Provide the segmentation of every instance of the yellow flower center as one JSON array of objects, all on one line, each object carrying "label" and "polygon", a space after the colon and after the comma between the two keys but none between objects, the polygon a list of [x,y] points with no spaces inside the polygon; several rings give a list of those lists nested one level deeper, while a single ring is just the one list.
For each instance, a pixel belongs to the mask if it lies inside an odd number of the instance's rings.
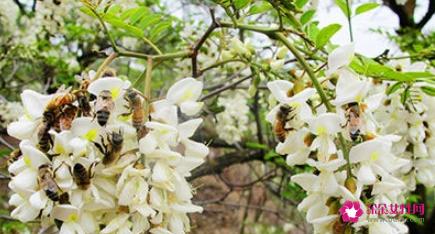
[{"label": "yellow flower center", "polygon": [[327,130],[326,127],[322,126],[319,126],[317,129],[317,135],[326,135],[327,134]]},{"label": "yellow flower center", "polygon": [[65,149],[61,144],[57,143],[56,145],[55,143],[54,151],[59,154],[63,154],[65,153]]},{"label": "yellow flower center", "polygon": [[88,131],[83,137],[89,141],[94,141],[97,136],[97,129],[92,129]]},{"label": "yellow flower center", "polygon": [[78,215],[75,213],[73,213],[69,215],[67,219],[68,221],[73,222],[77,222],[78,220]]},{"label": "yellow flower center", "polygon": [[373,152],[372,152],[370,156],[370,160],[373,161],[377,161],[378,160],[380,155],[379,152],[375,152],[377,151]]},{"label": "yellow flower center", "polygon": [[132,115],[131,114],[129,115],[119,115],[118,118],[120,121],[126,122],[130,120]]},{"label": "yellow flower center", "polygon": [[118,88],[114,88],[110,90],[111,94],[113,99],[118,99],[116,98],[120,95],[120,91],[122,91]]},{"label": "yellow flower center", "polygon": [[32,163],[30,157],[28,155],[24,155],[23,158],[24,162],[26,166],[31,167]]},{"label": "yellow flower center", "polygon": [[193,96],[193,92],[190,90],[186,90],[186,92],[182,95],[181,99],[184,101],[186,101],[192,98]]}]

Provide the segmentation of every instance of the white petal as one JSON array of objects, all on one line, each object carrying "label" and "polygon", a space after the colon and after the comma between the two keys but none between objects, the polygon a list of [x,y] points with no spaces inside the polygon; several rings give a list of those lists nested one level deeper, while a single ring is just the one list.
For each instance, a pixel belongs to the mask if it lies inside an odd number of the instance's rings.
[{"label": "white petal", "polygon": [[185,78],[174,83],[168,90],[166,99],[170,102],[176,104],[181,104],[182,102],[191,101],[196,101],[200,97],[202,90],[203,86],[202,82],[190,77],[189,78]]},{"label": "white petal", "polygon": [[16,187],[23,190],[33,190],[37,188],[37,172],[34,170],[30,169],[26,169],[11,179],[9,187],[12,189],[11,187]]},{"label": "white petal", "polygon": [[369,185],[375,183],[376,181],[376,177],[373,171],[369,165],[362,164],[357,174],[358,181],[365,185]]},{"label": "white petal", "polygon": [[22,102],[26,113],[33,119],[35,119],[41,117],[43,113],[48,102],[52,99],[53,95],[44,95],[36,92],[32,90],[24,90],[21,95]]},{"label": "white petal", "polygon": [[346,69],[341,69],[339,73],[339,77],[336,88],[336,99],[332,103],[337,106],[339,106],[353,102],[360,102],[366,95],[368,91],[370,85],[370,81],[363,81],[359,80],[357,76],[353,72]]},{"label": "white petal", "polygon": [[202,118],[198,118],[190,120],[189,120],[178,125],[178,129],[180,138],[184,139],[185,138],[190,138],[195,132],[199,126],[203,121]]},{"label": "white petal", "polygon": [[177,107],[169,102],[165,99],[164,99],[152,103],[152,106],[153,112],[151,112],[151,117],[153,121],[155,120],[174,126],[176,126],[178,122]]},{"label": "white petal", "polygon": [[204,103],[203,102],[199,102],[187,101],[186,102],[182,102],[180,105],[180,108],[181,112],[189,116],[192,116],[198,114],[202,107],[203,107]]},{"label": "white petal", "polygon": [[72,123],[71,131],[75,136],[79,136],[90,141],[94,141],[98,136],[99,130],[100,128],[96,121],[91,121],[94,119],[91,117],[79,117],[81,118],[76,118]]},{"label": "white petal", "polygon": [[344,66],[346,66],[350,63],[352,58],[354,54],[354,44],[348,44],[337,48],[330,53],[328,57],[328,68],[327,75],[328,75],[334,72],[338,69]]},{"label": "white petal", "polygon": [[15,208],[11,213],[11,217],[15,218],[21,221],[22,222],[27,222],[31,221],[35,219],[39,216],[40,210],[38,209],[36,209],[29,205],[25,203],[24,203]]},{"label": "white petal", "polygon": [[114,78],[109,78],[99,79],[91,83],[88,88],[88,92],[89,92],[97,96],[99,95],[101,91],[106,90],[111,91],[112,95],[112,98],[115,100],[121,96],[121,92],[127,87],[125,87],[127,83],[124,81],[118,78],[112,77]]},{"label": "white petal", "polygon": [[38,125],[38,121],[30,121],[24,118],[20,118],[20,120],[12,123],[8,125],[7,130],[8,135],[9,135],[21,140],[25,139],[29,139],[34,134],[36,129]]},{"label": "white petal", "polygon": [[39,190],[41,191],[36,192],[30,197],[29,201],[32,206],[36,209],[43,209],[46,205],[48,201],[48,199],[43,190]]},{"label": "white petal", "polygon": [[37,149],[33,146],[29,145],[20,145],[24,160],[26,164],[27,165],[35,169],[38,169],[40,165],[45,164],[50,162],[50,161],[45,154]]},{"label": "white petal", "polygon": [[53,208],[52,213],[52,217],[58,219],[62,221],[77,221],[79,217],[79,212],[80,210],[74,206],[66,204],[61,204],[54,207]]},{"label": "white petal", "polygon": [[301,186],[304,190],[308,191],[312,191],[316,182],[318,179],[319,178],[315,175],[308,173],[300,173],[302,174],[298,174],[291,177],[291,181],[296,183]]},{"label": "white petal", "polygon": [[203,208],[202,207],[187,203],[185,204],[176,204],[172,205],[172,209],[178,212],[185,213],[203,212]]},{"label": "white petal", "polygon": [[207,146],[201,143],[190,140],[183,140],[182,142],[185,147],[185,150],[184,155],[194,157],[203,158],[207,156],[209,152],[209,150]]},{"label": "white petal", "polygon": [[158,144],[158,142],[155,136],[155,134],[151,133],[149,133],[144,137],[140,139],[139,144],[139,149],[141,153],[148,154],[155,150],[157,148]]},{"label": "white petal", "polygon": [[108,225],[102,230],[101,231],[100,233],[111,233],[121,228],[124,224],[128,220],[129,216],[128,214],[120,214],[115,217],[117,218],[112,219]]},{"label": "white petal", "polygon": [[292,89],[294,85],[290,82],[285,80],[274,80],[276,81],[271,81],[267,83],[267,86],[271,93],[275,98],[277,100],[282,103],[288,103],[289,98],[288,94],[290,89],[291,90]]}]

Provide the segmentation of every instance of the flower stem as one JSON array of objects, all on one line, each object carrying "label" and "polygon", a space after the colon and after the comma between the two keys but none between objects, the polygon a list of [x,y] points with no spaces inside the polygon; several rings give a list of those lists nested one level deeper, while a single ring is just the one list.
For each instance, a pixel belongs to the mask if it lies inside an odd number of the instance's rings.
[{"label": "flower stem", "polygon": [[148,58],[147,63],[145,79],[144,91],[145,101],[146,102],[145,107],[145,120],[147,121],[149,118],[150,111],[151,97],[151,83],[153,64],[153,60],[152,58]]},{"label": "flower stem", "polygon": [[348,23],[350,38],[351,42],[353,42],[354,41],[353,37],[353,33],[351,19],[351,13],[350,9],[351,11],[349,0],[346,0],[347,15],[346,15]]},{"label": "flower stem", "polygon": [[[300,63],[307,73],[314,86],[318,93],[322,101],[329,112],[333,112],[334,110],[327,97],[320,83],[316,78],[314,70],[310,66],[305,59],[293,45],[287,39],[282,33],[275,33],[276,38],[282,42],[293,54]],[[351,166],[349,158],[349,152],[347,146],[346,141],[341,133],[338,133],[338,138],[341,150],[345,159],[347,163],[347,176],[349,179],[352,175],[351,170]]]},{"label": "flower stem", "polygon": [[105,59],[96,72],[95,76],[93,77],[92,81],[94,81],[100,78],[106,69],[107,66],[112,63],[113,60],[117,57],[117,53],[112,53]]}]

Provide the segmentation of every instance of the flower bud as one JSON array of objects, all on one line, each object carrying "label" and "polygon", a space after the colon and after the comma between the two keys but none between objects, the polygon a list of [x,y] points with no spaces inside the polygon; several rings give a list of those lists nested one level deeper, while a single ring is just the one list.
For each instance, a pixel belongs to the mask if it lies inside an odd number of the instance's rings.
[{"label": "flower bud", "polygon": [[345,184],[344,184],[347,189],[352,193],[355,193],[357,189],[356,182],[356,180],[352,177],[350,177],[345,180]]},{"label": "flower bud", "polygon": [[276,57],[277,59],[281,59],[285,58],[285,57],[288,52],[288,48],[284,46],[283,46],[279,48],[277,52]]}]

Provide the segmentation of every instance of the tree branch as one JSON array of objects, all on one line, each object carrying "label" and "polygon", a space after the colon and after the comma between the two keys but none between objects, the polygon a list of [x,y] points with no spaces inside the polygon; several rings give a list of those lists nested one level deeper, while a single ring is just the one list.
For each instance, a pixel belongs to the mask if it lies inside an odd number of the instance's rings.
[{"label": "tree branch", "polygon": [[195,78],[201,75],[201,71],[200,73],[198,69],[197,58],[199,49],[200,49],[207,39],[215,29],[219,27],[219,25],[215,18],[214,12],[211,8],[210,10],[210,14],[212,19],[212,22],[202,37],[193,45],[191,58],[192,56],[192,76]]},{"label": "tree branch", "polygon": [[263,154],[259,151],[252,152],[245,154],[242,152],[233,152],[216,158],[210,159],[206,162],[191,172],[191,176],[187,178],[187,181],[192,181],[197,178],[208,175],[221,173],[223,169],[228,167],[232,165],[239,164],[251,161],[259,160],[259,161],[263,160]]},{"label": "tree branch", "polygon": [[433,0],[429,0],[429,3],[427,11],[423,18],[420,21],[417,25],[417,28],[422,29],[426,24],[432,17],[435,13],[435,1]]}]

